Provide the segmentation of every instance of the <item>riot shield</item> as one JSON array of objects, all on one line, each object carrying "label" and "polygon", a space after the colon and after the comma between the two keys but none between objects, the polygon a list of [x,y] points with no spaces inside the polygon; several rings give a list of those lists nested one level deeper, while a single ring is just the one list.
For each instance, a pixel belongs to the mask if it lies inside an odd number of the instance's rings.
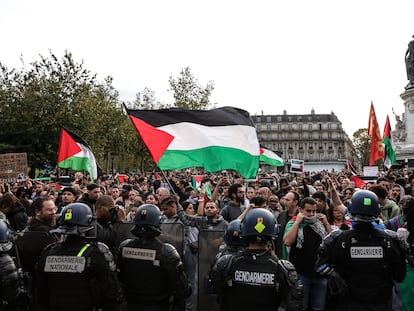
[{"label": "riot shield", "polygon": [[166,243],[172,244],[177,250],[181,258],[183,258],[184,250],[184,225],[180,223],[162,223],[161,226],[161,234],[159,237],[160,240]]},{"label": "riot shield", "polygon": [[213,231],[215,230],[201,230],[199,233],[198,245],[199,243],[198,254],[198,311],[214,311],[219,310],[219,306],[216,295],[212,294],[209,281],[209,272],[213,262],[219,251],[219,247],[223,242],[225,231],[221,230]]}]

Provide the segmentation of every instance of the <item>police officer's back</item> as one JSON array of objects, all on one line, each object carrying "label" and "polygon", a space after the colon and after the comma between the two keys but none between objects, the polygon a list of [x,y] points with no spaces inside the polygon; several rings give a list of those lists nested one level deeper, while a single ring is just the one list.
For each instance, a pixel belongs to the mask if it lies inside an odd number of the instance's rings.
[{"label": "police officer's back", "polygon": [[28,307],[29,303],[29,298],[23,287],[19,273],[12,258],[8,253],[14,245],[11,241],[9,229],[4,221],[0,221],[0,310],[12,310],[18,307]]},{"label": "police officer's back", "polygon": [[120,245],[117,258],[117,262],[119,270],[119,277],[123,287],[128,310],[172,310],[183,303],[184,299],[190,295],[191,291],[183,267],[180,256],[174,246],[162,242],[157,238],[160,234],[160,210],[154,205],[146,204],[139,207],[136,213],[134,220],[135,225],[131,232],[136,236],[136,239],[130,239],[126,240]]},{"label": "police officer's back", "polygon": [[302,302],[303,298],[302,285],[298,279],[295,269],[288,261],[280,260],[273,254],[270,246],[271,242],[276,236],[276,221],[273,215],[267,210],[263,208],[255,208],[248,212],[241,225],[242,236],[249,244],[248,248],[239,254],[235,255],[225,255],[218,259],[212,270],[211,275],[214,291],[218,294],[222,310],[276,310],[283,300],[288,304],[290,310],[302,310]]},{"label": "police officer's back", "polygon": [[82,203],[72,203],[63,208],[59,229],[53,230],[66,236],[62,243],[55,243],[48,246],[43,253],[38,263],[36,270],[37,287],[36,302],[39,310],[95,310],[99,308],[106,310],[117,310],[120,304],[121,294],[117,279],[115,263],[108,248],[105,244],[88,241],[85,234],[93,229],[91,208]]},{"label": "police officer's back", "polygon": [[322,275],[329,276],[329,285],[332,295],[336,296],[337,302],[335,309],[342,310],[392,310],[392,297],[393,281],[400,282],[404,279],[406,272],[405,258],[401,247],[397,240],[385,231],[376,229],[372,224],[380,213],[378,199],[375,193],[365,190],[360,190],[353,195],[348,209],[354,220],[353,230],[342,231],[334,231],[324,240],[319,250],[319,257],[317,261],[318,272]]}]

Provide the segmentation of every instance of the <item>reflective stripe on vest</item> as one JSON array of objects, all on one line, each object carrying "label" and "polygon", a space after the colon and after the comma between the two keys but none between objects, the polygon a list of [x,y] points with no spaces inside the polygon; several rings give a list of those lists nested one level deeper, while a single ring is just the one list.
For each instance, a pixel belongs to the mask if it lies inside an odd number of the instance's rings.
[{"label": "reflective stripe on vest", "polygon": [[78,253],[77,256],[80,257],[82,256],[87,249],[88,248],[89,248],[91,244],[88,243],[84,245]]}]

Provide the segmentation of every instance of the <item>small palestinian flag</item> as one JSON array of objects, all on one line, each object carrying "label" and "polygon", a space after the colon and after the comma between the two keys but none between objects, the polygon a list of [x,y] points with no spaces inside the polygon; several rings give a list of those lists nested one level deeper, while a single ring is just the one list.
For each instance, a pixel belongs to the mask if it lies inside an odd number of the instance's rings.
[{"label": "small palestinian flag", "polygon": [[304,169],[304,160],[291,159],[290,162],[290,172],[297,173],[303,173]]},{"label": "small palestinian flag", "polygon": [[204,177],[203,175],[193,175],[192,178],[192,187],[199,192],[201,188],[201,182]]},{"label": "small palestinian flag", "polygon": [[93,154],[89,145],[80,137],[68,130],[62,127],[60,134],[59,146],[58,153],[58,167],[63,168],[69,168],[75,171],[79,171],[84,170],[89,172],[91,180],[94,181],[97,177],[97,166],[95,158]]},{"label": "small palestinian flag", "polygon": [[363,188],[365,185],[366,187],[366,182],[357,175],[357,171],[348,160],[347,163],[347,168],[349,172],[351,175],[351,179],[354,181],[356,188]]},{"label": "small palestinian flag", "polygon": [[254,124],[247,111],[232,107],[226,107],[209,110],[190,110],[177,108],[157,110],[130,110],[125,107],[131,120],[146,146],[150,152],[153,159],[161,170],[172,170],[196,167],[202,167],[209,172],[215,172],[228,169],[234,170],[246,178],[255,178],[259,167],[259,156],[260,148]]},{"label": "small palestinian flag", "polygon": [[260,150],[260,161],[262,161],[272,166],[284,166],[284,163],[282,158],[272,151],[268,149],[261,147]]}]

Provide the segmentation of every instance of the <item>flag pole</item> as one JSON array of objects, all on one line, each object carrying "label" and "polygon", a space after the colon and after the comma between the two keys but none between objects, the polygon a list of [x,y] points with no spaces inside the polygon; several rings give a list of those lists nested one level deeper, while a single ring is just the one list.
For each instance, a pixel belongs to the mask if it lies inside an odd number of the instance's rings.
[{"label": "flag pole", "polygon": [[172,194],[177,194],[169,181],[164,172],[164,170],[160,169],[161,172],[165,180],[169,186],[171,191],[174,193]]}]

